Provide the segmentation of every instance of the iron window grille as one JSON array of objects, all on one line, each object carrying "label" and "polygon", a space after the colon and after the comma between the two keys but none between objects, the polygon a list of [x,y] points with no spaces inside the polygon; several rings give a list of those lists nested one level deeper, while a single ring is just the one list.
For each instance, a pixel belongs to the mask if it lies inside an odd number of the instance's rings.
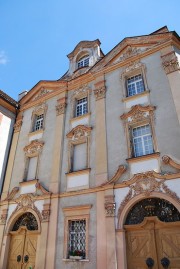
[{"label": "iron window grille", "polygon": [[69,220],[68,224],[69,228],[69,232],[68,251],[68,257],[73,256],[81,256],[82,259],[85,259],[86,255],[86,220],[84,219],[80,219],[82,220]]}]

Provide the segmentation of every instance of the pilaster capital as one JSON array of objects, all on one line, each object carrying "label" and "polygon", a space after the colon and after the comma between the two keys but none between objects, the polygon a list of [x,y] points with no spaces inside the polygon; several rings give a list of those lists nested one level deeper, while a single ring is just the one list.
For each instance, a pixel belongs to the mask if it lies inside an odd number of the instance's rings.
[{"label": "pilaster capital", "polygon": [[94,94],[97,102],[97,100],[107,97],[106,96],[106,87],[104,86],[100,86],[102,87],[99,87],[94,90]]},{"label": "pilaster capital", "polygon": [[66,98],[65,97],[58,100],[57,101],[56,110],[56,114],[57,116],[65,113],[66,103]]},{"label": "pilaster capital", "polygon": [[166,73],[167,74],[168,74],[175,71],[180,70],[180,67],[178,59],[174,51],[172,51],[170,52],[165,55],[161,56],[162,60],[162,64],[164,69]]},{"label": "pilaster capital", "polygon": [[105,205],[105,211],[106,217],[114,217],[115,215],[115,211],[116,205],[114,199],[114,195],[106,195],[105,198],[105,202],[104,207]]}]

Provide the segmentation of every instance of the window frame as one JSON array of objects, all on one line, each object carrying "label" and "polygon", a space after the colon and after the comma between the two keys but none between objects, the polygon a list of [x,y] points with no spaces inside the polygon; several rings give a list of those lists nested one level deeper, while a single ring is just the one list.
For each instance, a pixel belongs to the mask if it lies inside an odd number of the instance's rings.
[{"label": "window frame", "polygon": [[[129,98],[133,98],[138,97],[138,96],[143,94],[149,91],[147,82],[146,73],[146,68],[145,64],[142,64],[142,63],[138,61],[139,62],[135,62],[131,65],[125,67],[123,72],[122,73],[120,77],[122,82],[123,88],[123,99]],[[127,82],[128,79],[132,77],[136,76],[141,74],[144,87],[144,91],[140,92],[141,93],[137,93],[134,95],[128,95]]]},{"label": "window frame", "polygon": [[[75,117],[78,117],[88,114],[88,98],[86,95],[85,97],[76,99],[75,112]],[[78,112],[78,108],[80,108],[79,110],[82,112]],[[80,102],[80,101],[82,100],[82,101],[81,103],[77,103]],[[85,98],[86,100],[83,102],[83,101]],[[84,110],[84,106],[85,108],[85,113]]]},{"label": "window frame", "polygon": [[[37,157],[35,173],[35,179],[39,178],[38,177],[39,168],[40,156],[41,153],[44,145],[44,142],[42,141],[35,140],[31,141],[29,145],[25,147],[24,146],[25,158],[25,166],[23,178],[23,181],[28,181],[32,180],[27,178],[28,174],[29,165],[30,161],[30,158]],[[31,150],[32,149],[34,150]]]},{"label": "window frame", "polygon": [[75,206],[63,208],[64,218],[64,248],[63,255],[65,260],[71,260],[70,258],[68,246],[69,246],[69,221],[76,221],[85,220],[86,222],[86,239],[85,254],[86,254],[84,259],[83,259],[79,261],[90,260],[88,259],[89,255],[89,247],[88,249],[89,243],[89,228],[90,214],[90,210],[92,207],[91,203],[87,205],[85,205]]},{"label": "window frame", "polygon": [[[73,218],[69,219],[68,220],[68,224],[67,229],[68,227],[67,235],[68,233],[67,244],[67,258],[70,258],[71,255],[70,254],[71,251],[79,250],[84,252],[85,254],[85,256],[82,258],[84,259],[86,258],[86,242],[87,238],[86,233],[87,226],[87,222],[86,218],[79,218],[81,219]],[[74,247],[72,247],[73,250],[71,250],[71,235],[73,233],[70,229],[70,224],[73,222],[80,222],[83,221],[85,222],[85,231],[83,231],[83,234],[85,238],[83,238],[85,242],[85,245],[83,250],[79,249],[77,242],[76,241],[76,246]],[[74,232],[76,238],[81,236],[83,236],[79,234],[82,232],[78,231],[80,232]],[[84,244],[79,244],[82,245]]]},{"label": "window frame", "polygon": [[34,121],[34,125],[33,132],[35,132],[43,129],[44,127],[44,114],[38,114],[40,115],[36,115]]},{"label": "window frame", "polygon": [[[154,152],[154,148],[153,141],[152,132],[150,124],[142,124],[144,125],[132,126],[131,129],[131,133],[132,139],[131,137],[132,145],[132,157],[135,157],[133,158],[144,156],[149,154],[153,154]],[[149,126],[150,131],[149,134],[143,134],[136,137],[133,137],[133,130],[139,128],[146,127],[144,126]],[[152,148],[152,152],[148,153],[146,153],[145,144],[144,139],[142,138],[149,136],[151,137]],[[141,139],[141,143],[143,151],[143,154],[139,155],[138,156],[138,152],[135,148],[135,144],[134,140],[136,139],[139,138]],[[148,145],[149,147],[149,144]]]},{"label": "window frame", "polygon": [[[71,119],[76,119],[77,117],[77,119],[81,117],[85,117],[90,114],[90,97],[91,89],[86,85],[81,88],[76,90],[75,90],[71,97]],[[76,109],[77,101],[83,99],[83,98],[87,98],[87,113],[77,116],[76,115]]]},{"label": "window frame", "polygon": [[158,151],[156,138],[155,134],[154,119],[154,113],[155,107],[151,106],[150,105],[145,107],[140,105],[135,105],[130,111],[122,115],[121,114],[121,119],[124,120],[125,131],[127,144],[128,152],[128,158],[136,158],[145,156],[150,154],[147,154],[135,157],[134,154],[133,144],[132,139],[132,132],[133,128],[142,127],[140,126],[148,125],[150,126],[153,148],[154,149],[153,153],[149,153],[151,154],[155,153]]},{"label": "window frame", "polygon": [[[85,55],[83,56],[77,60],[77,69],[79,69],[85,67],[89,67],[90,61],[90,56],[89,55]],[[86,64],[86,63],[88,59],[88,64]]]},{"label": "window frame", "polygon": [[86,144],[86,168],[81,170],[84,170],[89,168],[89,137],[85,137],[83,138],[76,140],[78,141],[74,140],[69,140],[68,151],[68,173],[70,173],[80,171],[80,170],[73,171],[73,166],[74,150],[74,146],[77,145],[82,144]]},{"label": "window frame", "polygon": [[[131,97],[136,95],[139,94],[143,93],[145,91],[145,87],[143,77],[141,73],[138,74],[133,76],[131,76],[126,78],[126,85],[127,97]],[[139,83],[142,82],[142,85],[141,85],[143,88],[143,90],[139,92],[138,91],[138,81]],[[134,94],[130,94],[130,91],[133,91],[133,89],[130,89],[129,86],[131,86],[134,85],[134,89],[135,93]],[[134,78],[135,78],[134,81],[129,83],[128,80],[132,79],[131,80]],[[140,78],[136,79],[137,76],[141,76],[141,80]]]},{"label": "window frame", "polygon": [[[30,133],[43,132],[45,128],[45,122],[47,110],[48,106],[44,103],[40,105],[33,110],[31,118],[31,122]],[[37,120],[37,117],[41,116],[39,115],[43,115],[43,119],[42,128],[39,129],[35,129],[36,124]]]}]

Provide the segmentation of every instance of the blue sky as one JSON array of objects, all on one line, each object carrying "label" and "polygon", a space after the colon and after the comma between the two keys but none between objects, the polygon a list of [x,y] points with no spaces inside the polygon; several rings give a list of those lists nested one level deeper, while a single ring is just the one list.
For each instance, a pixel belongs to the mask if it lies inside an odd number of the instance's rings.
[{"label": "blue sky", "polygon": [[124,38],[128,36],[132,36],[149,34],[165,25],[171,30],[175,30],[180,36],[180,17],[179,13],[180,7],[180,0],[153,0],[149,1],[145,0],[70,0],[18,0],[14,1],[10,0],[0,0],[0,88],[12,97],[17,100],[19,93],[25,90],[29,90],[40,80],[56,80],[62,76],[68,69],[68,58],[65,56],[72,51],[79,41],[84,40],[93,40],[99,38],[101,42],[101,48],[105,54]]}]

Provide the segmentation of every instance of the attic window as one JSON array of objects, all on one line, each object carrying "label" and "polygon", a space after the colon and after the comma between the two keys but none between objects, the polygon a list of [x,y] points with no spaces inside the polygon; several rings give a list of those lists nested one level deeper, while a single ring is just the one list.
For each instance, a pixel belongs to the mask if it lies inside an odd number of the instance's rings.
[{"label": "attic window", "polygon": [[87,55],[83,57],[77,62],[77,67],[79,68],[89,66],[89,56]]}]

